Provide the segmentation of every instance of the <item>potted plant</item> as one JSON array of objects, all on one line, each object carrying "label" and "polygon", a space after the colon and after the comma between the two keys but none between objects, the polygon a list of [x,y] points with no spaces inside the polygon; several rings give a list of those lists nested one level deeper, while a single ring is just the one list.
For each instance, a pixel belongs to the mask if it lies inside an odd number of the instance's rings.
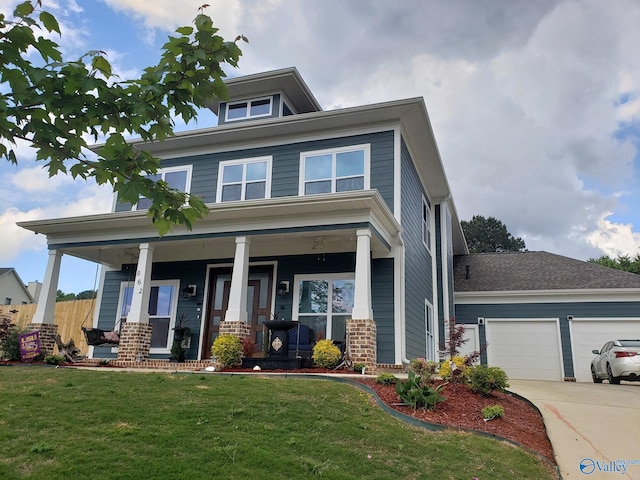
[{"label": "potted plant", "polygon": [[175,327],[173,328],[174,332],[174,336],[171,351],[172,356],[171,360],[179,362],[185,362],[185,353],[186,351],[183,345],[184,340],[190,336],[190,329],[185,324],[187,320],[187,316],[184,313],[178,316]]}]

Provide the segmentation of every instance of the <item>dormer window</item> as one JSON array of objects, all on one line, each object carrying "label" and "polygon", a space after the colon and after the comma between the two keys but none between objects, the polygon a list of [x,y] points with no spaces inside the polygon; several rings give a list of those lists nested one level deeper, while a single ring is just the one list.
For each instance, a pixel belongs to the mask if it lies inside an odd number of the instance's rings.
[{"label": "dormer window", "polygon": [[272,100],[271,96],[266,98],[263,98],[238,102],[228,103],[226,111],[226,121],[233,121],[237,120],[267,116],[272,116]]}]

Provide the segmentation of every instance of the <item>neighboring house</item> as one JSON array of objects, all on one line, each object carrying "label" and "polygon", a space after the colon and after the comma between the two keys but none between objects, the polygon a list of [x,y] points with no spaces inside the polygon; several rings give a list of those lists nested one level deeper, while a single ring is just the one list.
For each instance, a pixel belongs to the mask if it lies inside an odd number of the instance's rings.
[{"label": "neighboring house", "polygon": [[34,299],[14,268],[0,268],[0,301],[5,305],[19,305],[23,304],[34,303]]},{"label": "neighboring house", "polygon": [[600,349],[606,341],[618,338],[640,338],[640,275],[625,272],[545,252],[513,252],[462,255],[455,257],[455,302],[456,322],[464,325],[469,334],[470,344],[466,346],[466,351],[478,349],[486,343],[486,351],[483,355],[483,362],[502,367],[511,378],[530,379],[591,381],[590,365],[593,349]]},{"label": "neighboring house", "polygon": [[119,348],[95,347],[93,357],[116,357],[123,362],[169,358],[176,318],[185,314],[191,333],[187,359],[209,359],[212,340],[223,332],[252,337],[261,348],[265,321],[274,317],[297,320],[311,328],[316,337],[348,342],[353,360],[371,366],[404,364],[416,356],[437,360],[446,322],[453,313],[453,256],[468,251],[422,97],[324,112],[295,68],[228,79],[230,101],[212,101],[211,108],[219,117],[216,127],[180,133],[163,142],[133,144],[163,159],[157,176],[173,186],[204,198],[210,213],[190,230],[178,227],[160,239],[145,212],[149,202],[142,197],[137,205],[117,203],[112,213],[69,218],[20,222],[22,227],[47,236],[50,256],[34,324],[50,335],[54,330],[53,308],[61,255],[68,254],[103,264],[94,326],[111,331],[124,316]]}]

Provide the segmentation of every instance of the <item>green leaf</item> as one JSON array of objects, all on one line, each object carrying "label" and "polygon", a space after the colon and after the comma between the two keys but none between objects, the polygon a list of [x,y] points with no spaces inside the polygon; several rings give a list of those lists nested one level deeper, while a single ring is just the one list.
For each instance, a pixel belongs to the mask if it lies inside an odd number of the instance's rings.
[{"label": "green leaf", "polygon": [[34,12],[34,7],[30,1],[26,1],[16,7],[14,11],[14,16],[19,17],[26,17],[30,15]]},{"label": "green leaf", "polygon": [[177,29],[176,28],[176,32],[182,35],[187,36],[191,35],[193,32],[193,28],[189,26],[184,26]]},{"label": "green leaf", "polygon": [[44,26],[48,32],[56,31],[59,35],[61,33],[59,25],[55,17],[51,14],[45,11],[40,13],[40,20]]},{"label": "green leaf", "polygon": [[112,74],[112,69],[110,64],[102,55],[98,55],[93,57],[92,64],[93,69],[101,72],[105,77],[109,78]]}]

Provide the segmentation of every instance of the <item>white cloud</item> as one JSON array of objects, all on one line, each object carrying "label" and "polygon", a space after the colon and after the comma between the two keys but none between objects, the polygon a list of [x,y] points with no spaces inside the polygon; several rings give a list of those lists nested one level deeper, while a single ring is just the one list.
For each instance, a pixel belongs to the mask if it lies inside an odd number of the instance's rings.
[{"label": "white cloud", "polygon": [[628,255],[634,257],[640,254],[640,233],[633,231],[633,226],[629,224],[621,224],[612,222],[606,219],[613,212],[607,212],[598,220],[598,230],[590,233],[587,238],[589,242],[607,255],[614,258],[618,256]]}]

